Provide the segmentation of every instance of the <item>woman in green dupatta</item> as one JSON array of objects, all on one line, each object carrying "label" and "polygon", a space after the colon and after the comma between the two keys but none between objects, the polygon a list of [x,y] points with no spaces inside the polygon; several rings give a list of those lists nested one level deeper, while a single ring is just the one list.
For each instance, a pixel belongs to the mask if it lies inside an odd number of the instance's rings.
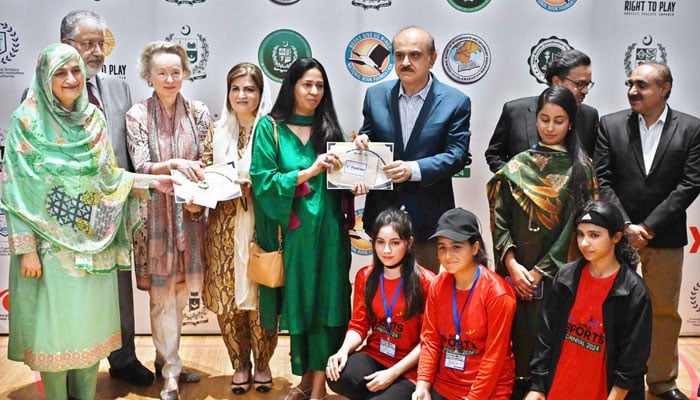
[{"label": "woman in green dupatta", "polygon": [[2,206],[6,209],[11,253],[9,287],[12,303],[8,358],[19,361],[40,372],[47,399],[65,399],[69,396],[85,400],[94,398],[99,361],[121,346],[117,277],[113,270],[130,268],[131,247],[130,230],[138,221],[138,208],[128,200],[130,192],[147,198],[151,187],[167,193],[172,192],[172,178],[132,174],[119,169],[107,134],[105,116],[89,101],[85,86],[85,64],[74,47],[55,43],[46,48],[39,57],[33,82],[26,98],[10,118],[2,178]]},{"label": "woman in green dupatta", "polygon": [[540,138],[539,144],[517,155],[495,174],[487,184],[496,271],[510,281],[516,292],[518,303],[512,330],[513,348],[516,364],[516,379],[512,399],[522,399],[529,387],[529,361],[534,347],[542,305],[551,287],[552,279],[561,266],[579,256],[573,234],[575,216],[587,201],[598,197],[598,189],[591,161],[572,132],[577,110],[575,97],[568,89],[556,86],[545,89],[538,99],[537,114],[537,128]]},{"label": "woman in green dupatta", "polygon": [[[325,369],[327,360],[341,345],[350,315],[350,242],[344,223],[344,216],[354,220],[354,215],[344,215],[340,191],[326,189],[326,170],[340,166],[338,156],[326,152],[326,142],[342,141],[343,137],[333,105],[328,79],[323,66],[314,58],[301,58],[291,65],[283,82],[277,99],[268,117],[260,120],[255,130],[250,174],[255,205],[256,236],[261,246],[269,251],[278,248],[277,227],[281,226],[283,237],[285,286],[279,291],[261,286],[259,294],[261,322],[266,329],[276,329],[277,314],[281,312],[280,327],[289,331],[293,374],[302,376],[301,382],[285,396],[285,400],[320,399],[326,398]],[[281,296],[281,311],[277,310],[276,294]]]}]

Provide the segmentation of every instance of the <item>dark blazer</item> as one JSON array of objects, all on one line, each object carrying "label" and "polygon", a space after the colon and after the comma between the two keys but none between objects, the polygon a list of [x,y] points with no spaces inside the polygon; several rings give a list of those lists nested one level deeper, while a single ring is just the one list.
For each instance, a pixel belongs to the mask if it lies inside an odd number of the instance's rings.
[{"label": "dark blazer", "polygon": [[367,195],[363,217],[364,230],[371,233],[374,221],[379,213],[390,206],[404,206],[412,219],[416,240],[425,241],[434,233],[438,219],[443,212],[455,206],[451,177],[462,169],[469,161],[469,151],[471,103],[469,98],[458,90],[441,83],[433,76],[432,84],[424,102],[405,150],[402,137],[399,110],[399,81],[395,80],[381,83],[369,88],[366,93],[363,106],[364,123],[359,133],[368,135],[372,142],[394,142],[394,160],[417,161],[421,171],[422,181],[394,184],[394,191],[372,191]]},{"label": "dark blazer", "polygon": [[[534,96],[513,100],[504,104],[502,112],[486,151],[485,157],[490,170],[495,173],[504,166],[507,161],[517,154],[532,147],[540,141],[536,126],[536,112],[538,96]],[[598,113],[596,109],[585,104],[580,104],[574,124],[574,131],[578,136],[582,147],[591,158],[595,145],[595,140],[598,129]]]},{"label": "dark blazer", "polygon": [[635,224],[644,223],[652,229],[656,236],[649,242],[648,247],[668,248],[681,247],[687,244],[686,210],[700,193],[700,119],[669,108],[667,116],[649,174],[645,172],[638,119],[638,114],[627,109],[602,117],[594,157],[594,161],[602,198],[612,202],[621,209],[626,220]]}]

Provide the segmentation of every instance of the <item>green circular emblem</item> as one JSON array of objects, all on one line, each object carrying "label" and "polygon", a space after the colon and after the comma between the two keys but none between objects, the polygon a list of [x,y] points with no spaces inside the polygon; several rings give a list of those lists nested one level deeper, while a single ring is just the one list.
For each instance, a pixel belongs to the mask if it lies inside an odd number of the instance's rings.
[{"label": "green circular emblem", "polygon": [[300,58],[308,57],[312,56],[310,45],[302,35],[292,30],[286,29],[281,29],[269,33],[262,41],[259,47],[258,56],[258,61],[262,70],[270,79],[281,83],[287,71],[293,62]]},{"label": "green circular emblem", "polygon": [[448,0],[449,4],[454,8],[460,11],[465,12],[475,12],[480,10],[487,6],[490,2],[490,0]]}]

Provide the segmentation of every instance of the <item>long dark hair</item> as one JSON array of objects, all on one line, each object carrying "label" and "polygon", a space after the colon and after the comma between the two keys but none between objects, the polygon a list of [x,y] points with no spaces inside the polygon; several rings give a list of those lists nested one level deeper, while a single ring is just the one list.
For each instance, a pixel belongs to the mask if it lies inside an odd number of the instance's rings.
[{"label": "long dark hair", "polygon": [[[421,284],[420,273],[416,264],[413,249],[409,248],[401,262],[401,276],[404,280],[403,289],[405,304],[403,312],[405,321],[422,313],[425,305],[425,300]],[[390,208],[381,212],[377,217],[373,226],[373,240],[376,240],[379,231],[382,227],[391,226],[401,239],[408,241],[413,236],[410,216],[405,212],[394,208]],[[373,299],[378,290],[379,282],[384,267],[377,254],[375,249],[373,253],[374,267],[366,281],[364,302],[370,319],[376,318],[372,308]]]},{"label": "long dark hair", "polygon": [[571,182],[571,191],[574,200],[575,210],[577,213],[583,208],[591,196],[591,190],[590,181],[593,174],[593,166],[589,156],[582,147],[579,138],[574,132],[575,121],[578,109],[575,97],[569,89],[559,86],[552,86],[545,89],[538,98],[537,109],[538,115],[545,104],[554,104],[563,108],[568,115],[571,128],[566,135],[565,142],[568,152],[572,159],[573,164]]},{"label": "long dark hair", "polygon": [[620,210],[610,202],[599,200],[588,201],[577,219],[578,223],[582,223],[581,217],[587,214],[595,214],[599,217],[598,221],[603,221],[602,224],[596,223],[595,224],[607,229],[611,239],[617,231],[623,233],[621,240],[615,246],[615,258],[622,264],[626,265],[635,271],[639,262],[639,257],[637,252],[631,245],[625,231],[624,218]]},{"label": "long dark hair", "polygon": [[326,153],[326,142],[343,141],[343,136],[333,104],[331,90],[325,69],[319,61],[311,57],[297,59],[290,67],[283,81],[277,98],[269,114],[277,123],[285,123],[294,112],[295,102],[294,90],[297,82],[308,70],[316,68],[322,73],[324,87],[324,93],[315,111],[311,131],[311,141],[316,154]]}]

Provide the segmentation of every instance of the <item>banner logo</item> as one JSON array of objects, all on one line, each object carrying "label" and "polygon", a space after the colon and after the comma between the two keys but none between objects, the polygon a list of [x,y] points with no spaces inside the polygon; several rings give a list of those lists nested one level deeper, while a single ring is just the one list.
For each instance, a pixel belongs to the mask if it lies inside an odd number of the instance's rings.
[{"label": "banner logo", "polygon": [[4,320],[3,321],[7,320],[10,306],[9,292],[9,288],[4,290],[0,291],[0,320]]},{"label": "banner logo", "polygon": [[636,42],[632,43],[626,50],[624,58],[624,63],[626,76],[630,76],[634,69],[641,64],[648,62],[658,62],[667,63],[667,54],[666,49],[660,42],[653,46],[653,37],[650,35],[645,35],[642,40],[642,45],[638,46]]},{"label": "banner logo", "polygon": [[473,34],[461,34],[451,39],[443,50],[442,61],[442,65],[448,77],[459,83],[472,83],[477,81],[485,75],[490,67],[491,57],[490,49],[484,40],[478,36]]},{"label": "banner logo", "polygon": [[10,25],[4,22],[0,22],[0,64],[8,64],[18,53],[20,45],[18,35]]},{"label": "banner logo", "polygon": [[577,0],[536,0],[537,4],[546,10],[552,12],[559,12],[567,10],[575,4]]},{"label": "banner logo", "polygon": [[382,7],[387,7],[391,5],[391,0],[352,0],[352,5],[355,6],[361,7],[364,9],[373,8],[378,10]]},{"label": "banner logo", "polygon": [[465,12],[475,12],[480,10],[487,6],[490,2],[490,0],[448,0],[448,3],[454,8],[460,11]]},{"label": "banner logo", "polygon": [[355,226],[349,232],[352,253],[362,256],[372,256],[372,242],[368,235],[364,230],[362,219],[364,209],[359,209],[355,211]]},{"label": "banner logo", "polygon": [[695,311],[700,312],[700,282],[696,282],[694,286],[693,286],[691,290],[689,299],[691,306]]},{"label": "banner logo", "polygon": [[[105,62],[102,67],[101,70],[102,73],[107,75],[114,76],[121,79],[126,79],[126,71],[127,67],[126,64],[109,64]],[[105,41],[105,45],[104,49],[105,59],[112,53],[116,45],[116,41],[114,36],[112,32],[109,28],[106,28],[104,33]]]},{"label": "banner logo", "polygon": [[175,33],[167,36],[164,40],[177,43],[185,49],[190,64],[191,74],[188,80],[193,81],[206,78],[206,68],[209,55],[209,48],[208,43],[203,35],[199,34],[188,36],[192,33],[189,25],[182,26],[179,34],[183,36],[175,37]]},{"label": "banner logo", "polygon": [[392,71],[394,63],[392,52],[391,41],[385,36],[377,32],[364,32],[355,36],[349,43],[346,49],[345,56],[345,63],[348,70],[353,77],[363,82],[370,83],[377,82],[383,79]]},{"label": "banner logo", "polygon": [[623,11],[624,15],[635,16],[674,16],[677,1],[642,0],[637,0],[633,1],[625,0]]},{"label": "banner logo", "polygon": [[292,30],[286,29],[280,29],[272,32],[265,37],[259,46],[258,57],[259,64],[261,68],[269,78],[277,82],[281,83],[287,71],[294,61],[300,58],[311,57],[311,49],[305,38],[300,34]]},{"label": "banner logo", "polygon": [[270,0],[274,3],[282,5],[288,5],[293,4],[299,1],[300,0]]},{"label": "banner logo", "polygon": [[566,39],[559,38],[555,36],[550,36],[552,37],[540,39],[536,45],[531,48],[530,55],[528,59],[530,74],[540,83],[546,83],[545,75],[547,67],[553,58],[560,52],[566,50],[572,50],[573,48]]},{"label": "banner logo", "polygon": [[179,6],[185,4],[192,6],[193,6],[194,4],[203,3],[207,0],[166,0],[166,2],[176,3]]}]

